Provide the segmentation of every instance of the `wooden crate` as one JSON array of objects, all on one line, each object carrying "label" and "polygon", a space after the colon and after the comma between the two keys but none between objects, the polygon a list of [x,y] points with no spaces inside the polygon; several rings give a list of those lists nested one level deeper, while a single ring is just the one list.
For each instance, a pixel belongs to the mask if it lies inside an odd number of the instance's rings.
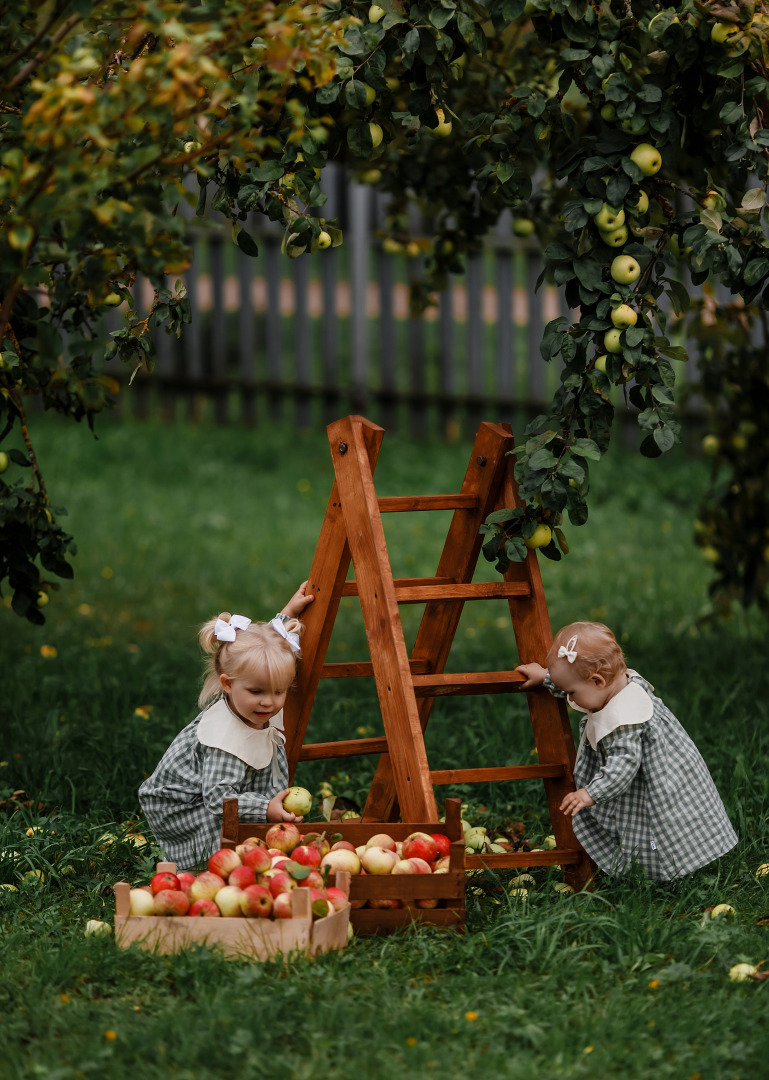
[{"label": "wooden crate", "polygon": [[[130,886],[125,882],[117,882],[114,887],[116,905],[115,924],[115,938],[118,945],[125,948],[135,942],[142,948],[163,953],[175,952],[190,946],[204,944],[217,947],[229,955],[265,960],[281,954],[285,956],[298,951],[313,955],[344,947],[348,941],[349,907],[320,919],[312,919],[310,889],[297,888],[292,896],[293,915],[291,919],[131,916],[130,911]],[[338,886],[349,895],[349,874],[339,874]],[[157,871],[176,871],[176,863],[157,863]]]},{"label": "wooden crate", "polygon": [[[387,933],[415,921],[436,926],[463,929],[465,919],[465,844],[461,821],[461,804],[459,799],[446,799],[446,823],[388,823],[355,820],[307,822],[298,823],[299,833],[325,833],[329,836],[335,835],[359,846],[378,833],[386,833],[396,840],[403,840],[413,832],[444,833],[451,841],[449,872],[444,874],[390,875],[350,875],[349,894],[353,908],[349,918],[357,934]],[[233,848],[250,836],[264,838],[271,823],[239,822],[237,799],[226,799],[223,806],[222,847]],[[373,899],[398,899],[404,902],[405,907],[394,909],[356,908],[355,903]],[[418,908],[411,902],[422,898],[439,900],[437,908]]]}]

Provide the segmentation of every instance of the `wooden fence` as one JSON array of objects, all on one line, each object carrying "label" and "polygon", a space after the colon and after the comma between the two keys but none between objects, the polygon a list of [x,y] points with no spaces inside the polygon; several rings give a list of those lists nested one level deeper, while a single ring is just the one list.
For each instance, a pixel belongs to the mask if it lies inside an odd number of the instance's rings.
[{"label": "wooden fence", "polygon": [[[451,438],[474,433],[480,420],[510,421],[518,431],[526,418],[543,410],[558,383],[558,366],[543,362],[538,348],[545,322],[567,312],[557,290],[547,285],[533,291],[543,265],[538,243],[513,237],[509,213],[504,215],[488,238],[483,254],[468,260],[465,274],[456,277],[426,313],[414,318],[409,313],[409,280],[419,272],[419,259],[385,253],[381,244],[385,198],[328,166],[323,180],[329,199],[323,210],[325,218],[337,218],[344,229],[344,246],[291,260],[280,253],[281,230],[260,218],[247,225],[261,248],[257,259],[246,256],[232,243],[229,225],[189,223],[194,263],[183,277],[192,306],[192,323],[178,340],[161,332],[157,340],[158,363],[151,378],[138,378],[124,397],[124,408],[141,415],[159,406],[165,416],[213,417],[217,422],[257,423],[266,418],[291,420],[303,429],[351,412],[360,412],[390,430],[400,428],[415,437],[439,433]],[[146,308],[152,292],[140,281],[137,298]]]}]

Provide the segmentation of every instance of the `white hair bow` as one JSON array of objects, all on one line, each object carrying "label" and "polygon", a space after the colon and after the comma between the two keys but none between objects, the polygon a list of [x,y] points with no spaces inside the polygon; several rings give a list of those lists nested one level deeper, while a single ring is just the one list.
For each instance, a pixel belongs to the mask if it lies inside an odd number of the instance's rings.
[{"label": "white hair bow", "polygon": [[276,617],[271,620],[269,625],[282,637],[288,642],[292,652],[298,652],[300,649],[300,639],[298,634],[294,632],[287,632],[283,621],[280,618]]},{"label": "white hair bow", "polygon": [[227,642],[234,641],[236,636],[236,630],[240,629],[243,630],[247,629],[251,622],[249,618],[236,614],[231,616],[229,622],[217,618],[214,629],[214,634],[217,640]]},{"label": "white hair bow", "polygon": [[560,646],[557,654],[558,658],[565,658],[570,664],[574,663],[577,657],[577,652],[576,648],[577,640],[577,635],[573,635],[569,640],[566,646]]}]

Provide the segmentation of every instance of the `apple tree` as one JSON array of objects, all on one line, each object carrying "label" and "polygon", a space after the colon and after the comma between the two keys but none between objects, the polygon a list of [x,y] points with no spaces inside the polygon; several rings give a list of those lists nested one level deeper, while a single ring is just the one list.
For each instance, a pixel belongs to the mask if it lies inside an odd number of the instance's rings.
[{"label": "apple tree", "polygon": [[[491,516],[484,552],[502,570],[534,545],[554,559],[567,549],[563,518],[577,526],[587,521],[590,468],[609,448],[617,393],[637,412],[641,452],[656,458],[677,441],[674,362],[685,359],[681,330],[699,341],[704,396],[712,404],[714,478],[700,514],[698,538],[715,569],[714,595],[726,607],[734,597],[766,607],[768,506],[766,495],[764,317],[769,252],[765,231],[769,18],[762,2],[660,4],[651,0],[397,0],[251,4],[242,0],[190,4],[53,0],[31,13],[20,0],[11,0],[0,16],[4,50],[1,203],[2,438],[19,432],[0,483],[0,584],[7,578],[17,612],[40,622],[39,600],[48,585],[39,569],[67,574],[69,539],[50,506],[29,436],[25,399],[35,394],[44,406],[89,422],[118,389],[103,373],[103,358],[117,354],[132,366],[151,366],[151,328],[178,332],[190,315],[181,285],[168,286],[189,259],[179,207],[188,199],[224,213],[243,252],[259,253],[244,224],[253,212],[283,222],[288,256],[342,242],[340,230],[322,217],[321,171],[328,160],[344,161],[360,179],[393,194],[387,242],[424,257],[412,303],[424,306],[449,272],[458,272],[505,209],[512,209],[519,232],[536,230],[543,244],[547,277],[560,287],[574,316],[547,325],[541,344],[542,361],[558,363],[562,381],[549,410],[530,425],[517,452],[517,476],[526,509]],[[129,289],[140,272],[157,290],[149,315],[135,312]],[[125,305],[125,324],[105,347],[97,323],[105,309]],[[430,214],[432,239],[410,235],[409,205]],[[702,305],[691,302],[687,280],[706,288]],[[31,469],[31,483],[12,476]]]}]

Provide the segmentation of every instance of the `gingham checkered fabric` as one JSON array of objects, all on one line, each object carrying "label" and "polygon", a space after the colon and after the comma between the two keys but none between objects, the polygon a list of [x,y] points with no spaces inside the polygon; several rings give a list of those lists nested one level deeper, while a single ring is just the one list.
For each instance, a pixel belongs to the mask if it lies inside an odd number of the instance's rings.
[{"label": "gingham checkered fabric", "polygon": [[[582,720],[574,775],[577,788],[585,787],[596,802],[595,807],[585,808],[572,818],[575,835],[591,858],[606,872],[622,875],[635,860],[654,880],[667,881],[689,874],[731,850],[738,840],[705,762],[681,724],[641,677],[634,677],[652,699],[653,715],[646,723],[619,727],[603,738],[594,752],[585,735],[586,718]],[[556,697],[567,696],[546,677],[545,684]]]},{"label": "gingham checkered fabric", "polygon": [[271,783],[271,765],[258,771],[227,752],[201,744],[197,737],[197,727],[203,712],[176,736],[153,773],[139,788],[139,801],[156,839],[170,861],[176,862],[179,869],[191,869],[203,864],[220,845],[223,798],[238,797],[239,819],[246,821],[266,821],[267,804],[275,794],[288,786],[288,766],[285,750],[282,746],[276,750],[280,774],[278,785]]}]

